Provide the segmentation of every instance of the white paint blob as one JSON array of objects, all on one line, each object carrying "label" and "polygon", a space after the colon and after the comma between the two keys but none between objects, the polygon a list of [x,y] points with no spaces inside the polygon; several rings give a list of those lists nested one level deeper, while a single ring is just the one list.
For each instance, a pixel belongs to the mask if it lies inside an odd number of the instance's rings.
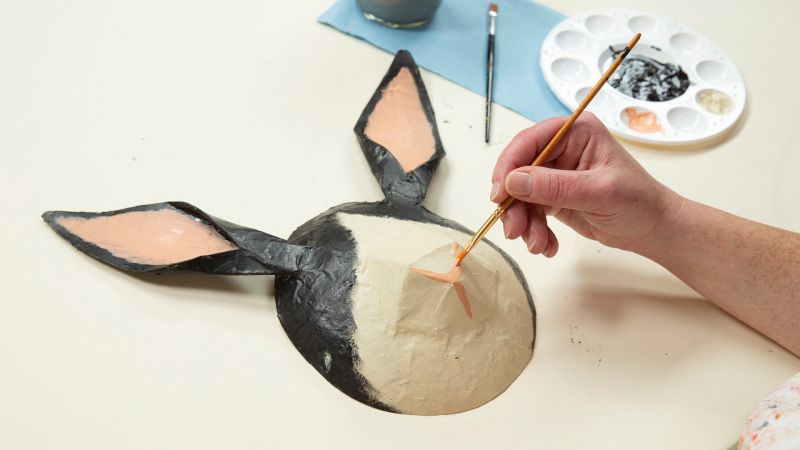
[{"label": "white paint blob", "polygon": [[325,351],[323,355],[324,371],[327,374],[330,370],[332,361],[332,357],[330,353],[326,351]]},{"label": "white paint blob", "polygon": [[351,295],[352,308],[356,329],[352,340],[359,359],[356,368],[373,387],[375,399],[403,413],[422,415],[452,414],[476,408],[499,395],[517,378],[532,357],[533,315],[524,289],[508,261],[486,243],[479,243],[462,264],[462,281],[472,306],[473,318],[467,316],[452,284],[437,282],[409,270],[412,266],[436,272],[447,272],[453,264],[453,241],[463,245],[471,236],[459,231],[433,224],[387,218],[339,213],[338,221],[351,231],[356,241],[357,263],[356,272],[357,282]]}]

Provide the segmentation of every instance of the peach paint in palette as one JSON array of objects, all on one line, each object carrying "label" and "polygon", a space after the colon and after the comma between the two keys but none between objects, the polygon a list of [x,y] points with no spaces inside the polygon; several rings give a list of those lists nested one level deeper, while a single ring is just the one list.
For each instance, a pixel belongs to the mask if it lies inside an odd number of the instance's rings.
[{"label": "peach paint in palette", "polygon": [[[614,76],[589,105],[587,109],[595,114],[618,136],[645,143],[675,145],[696,143],[714,138],[733,126],[744,110],[746,91],[741,75],[729,58],[707,38],[675,21],[647,13],[628,10],[601,10],[575,15],[564,20],[550,31],[541,48],[540,67],[549,86],[562,103],[573,110],[588,93],[592,83],[612,61],[615,52],[621,49],[631,33],[642,32],[642,39],[618,71],[624,73],[625,65],[653,63],[668,73],[672,70],[681,74],[669,78],[660,73],[662,85],[653,91],[642,93],[625,86],[614,88]],[[660,95],[659,89],[671,91],[671,95]],[[625,76],[634,77],[638,74],[633,69]]]}]

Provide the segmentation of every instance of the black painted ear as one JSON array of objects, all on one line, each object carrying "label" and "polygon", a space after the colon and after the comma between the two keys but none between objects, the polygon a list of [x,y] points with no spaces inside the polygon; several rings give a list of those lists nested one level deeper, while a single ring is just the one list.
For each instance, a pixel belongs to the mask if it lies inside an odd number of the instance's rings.
[{"label": "black painted ear", "polygon": [[276,274],[300,271],[313,249],[292,244],[268,234],[214,218],[188,203],[180,202],[166,202],[101,213],[52,211],[43,214],[43,218],[50,227],[79,250],[103,262],[123,270],[138,272],[147,272],[165,270],[185,270],[221,274]]},{"label": "black painted ear", "polygon": [[355,132],[373,173],[378,180],[388,202],[419,204],[424,200],[428,186],[440,160],[445,154],[438,132],[433,110],[417,66],[409,52],[402,50],[397,53],[387,73],[364,110],[355,127]]}]

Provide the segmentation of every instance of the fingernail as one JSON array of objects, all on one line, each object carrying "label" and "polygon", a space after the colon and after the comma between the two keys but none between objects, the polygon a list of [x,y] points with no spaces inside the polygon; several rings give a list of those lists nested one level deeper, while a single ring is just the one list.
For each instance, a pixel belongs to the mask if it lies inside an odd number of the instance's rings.
[{"label": "fingernail", "polygon": [[529,252],[533,253],[533,247],[535,246],[536,242],[536,237],[535,233],[531,232],[529,232],[526,236],[525,242],[526,242]]},{"label": "fingernail", "polygon": [[508,193],[517,196],[524,196],[530,194],[531,188],[529,175],[519,172],[512,172],[506,180],[506,186]]},{"label": "fingernail", "polygon": [[504,234],[507,239],[510,239],[510,227],[509,223],[512,223],[513,221],[511,217],[513,209],[509,210],[507,210],[505,214],[501,217],[501,221],[503,222],[503,226]]},{"label": "fingernail", "polygon": [[500,185],[499,181],[495,181],[492,183],[492,187],[490,195],[490,200],[494,202],[497,202],[500,189]]}]

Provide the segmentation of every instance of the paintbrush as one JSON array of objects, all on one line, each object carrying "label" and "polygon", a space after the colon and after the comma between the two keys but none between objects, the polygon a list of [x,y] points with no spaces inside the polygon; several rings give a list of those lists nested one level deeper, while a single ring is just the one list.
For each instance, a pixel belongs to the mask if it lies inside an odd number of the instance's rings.
[{"label": "paintbrush", "polygon": [[489,22],[489,27],[487,49],[487,76],[485,110],[485,142],[489,143],[490,137],[491,113],[493,82],[494,60],[494,50],[496,27],[496,20],[498,13],[498,5],[490,2],[488,14]]},{"label": "paintbrush", "polygon": [[[571,115],[532,163],[531,166],[540,166],[546,161],[549,155],[558,144],[590,102],[608,80],[641,37],[641,33],[637,33],[617,57]],[[468,242],[456,259],[456,265],[460,265],[463,260],[480,240],[487,234],[489,230],[504,213],[510,205],[514,202],[514,198],[509,196],[506,200],[501,203],[478,230],[475,234]],[[488,129],[488,117],[487,119],[487,131]]]}]

